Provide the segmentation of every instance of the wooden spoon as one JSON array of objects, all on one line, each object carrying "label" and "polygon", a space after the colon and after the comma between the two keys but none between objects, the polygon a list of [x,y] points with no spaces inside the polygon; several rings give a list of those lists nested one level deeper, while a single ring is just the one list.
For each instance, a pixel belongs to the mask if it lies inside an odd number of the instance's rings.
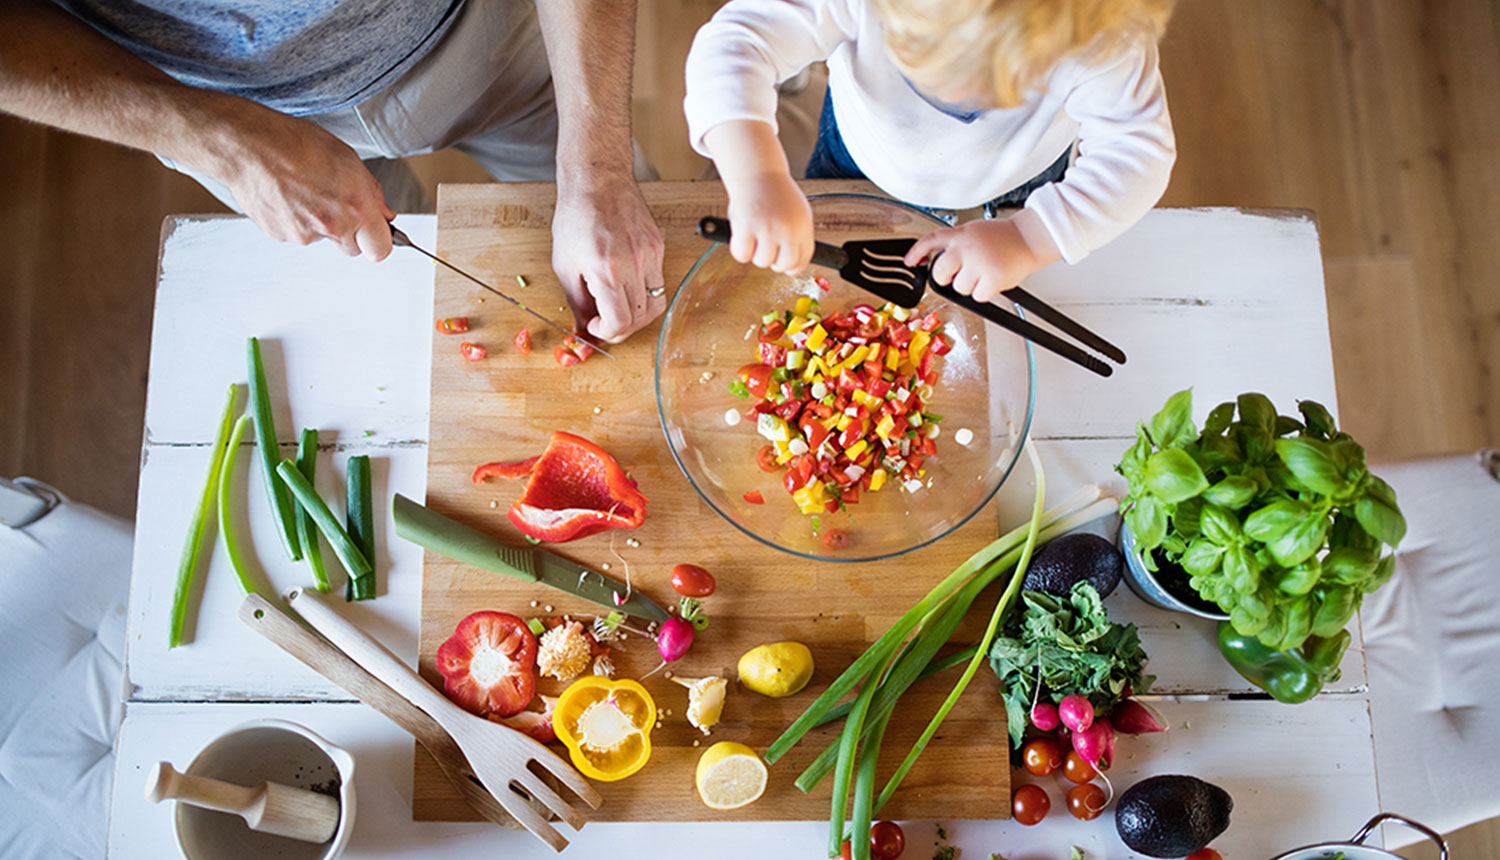
[{"label": "wooden spoon", "polygon": [[264,782],[256,787],[244,787],[219,780],[178,773],[169,762],[158,762],[147,775],[146,798],[154,803],[172,799],[194,806],[241,816],[252,830],[312,843],[323,843],[332,838],[339,824],[340,804],[338,798],[273,782]]}]

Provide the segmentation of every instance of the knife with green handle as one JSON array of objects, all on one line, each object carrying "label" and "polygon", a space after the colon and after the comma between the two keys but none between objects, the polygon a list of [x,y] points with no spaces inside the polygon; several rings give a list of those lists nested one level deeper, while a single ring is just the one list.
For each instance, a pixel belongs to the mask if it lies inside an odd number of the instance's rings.
[{"label": "knife with green handle", "polygon": [[537,582],[626,614],[661,622],[671,617],[662,607],[639,592],[632,590],[629,597],[618,603],[626,594],[626,586],[590,569],[543,549],[515,547],[430,509],[400,494],[395,494],[393,502],[393,516],[397,535],[453,560],[485,570],[529,582]]}]

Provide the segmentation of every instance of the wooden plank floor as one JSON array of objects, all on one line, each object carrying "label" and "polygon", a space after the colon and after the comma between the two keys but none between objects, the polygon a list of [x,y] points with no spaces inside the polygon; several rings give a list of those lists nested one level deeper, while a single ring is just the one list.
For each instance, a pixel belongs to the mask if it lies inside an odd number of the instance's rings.
[{"label": "wooden plank floor", "polygon": [[[1163,46],[1163,63],[1181,153],[1165,205],[1303,206],[1318,213],[1325,259],[1338,384],[1344,424],[1382,461],[1500,444],[1500,205],[1500,6],[1493,0],[1435,0],[1421,5],[1394,0],[1262,0],[1184,0]],[[74,497],[126,516],[133,514],[159,229],[164,214],[221,209],[210,196],[145,155],[54,133],[0,116],[0,234],[8,240],[0,264],[0,475],[30,474],[52,481]],[[682,64],[692,33],[717,7],[715,0],[642,0],[634,112],[637,138],[665,179],[697,178],[705,164],[687,145],[681,112]],[[482,178],[463,158],[442,154],[419,160],[419,174],[428,182]],[[1459,855],[1491,856],[1500,830],[1492,826],[1466,830]]]}]

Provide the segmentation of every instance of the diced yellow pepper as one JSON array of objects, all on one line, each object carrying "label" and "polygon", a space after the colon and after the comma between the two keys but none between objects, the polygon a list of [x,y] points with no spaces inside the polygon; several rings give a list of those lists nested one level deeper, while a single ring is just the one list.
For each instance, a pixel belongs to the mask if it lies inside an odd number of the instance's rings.
[{"label": "diced yellow pepper", "polygon": [[794,316],[791,322],[787,325],[785,335],[789,336],[810,326],[810,322],[805,316]]},{"label": "diced yellow pepper", "polygon": [[814,327],[806,342],[806,347],[814,352],[821,353],[825,346],[828,333],[820,324]]},{"label": "diced yellow pepper", "polygon": [[856,367],[864,362],[870,353],[871,347],[867,344],[858,346],[844,362],[844,368]]},{"label": "diced yellow pepper", "polygon": [[892,348],[886,352],[885,363],[887,368],[894,371],[898,368],[901,358],[900,349]]},{"label": "diced yellow pepper", "polygon": [[889,438],[889,435],[894,428],[894,421],[891,415],[886,415],[881,420],[876,427],[876,432],[882,439]]},{"label": "diced yellow pepper", "polygon": [[868,449],[868,444],[865,439],[861,438],[845,449],[845,454],[852,460],[856,459]]},{"label": "diced yellow pepper", "polygon": [[882,468],[875,470],[871,476],[871,481],[869,487],[870,491],[876,491],[882,488],[886,481],[887,477],[886,471]]},{"label": "diced yellow pepper", "polygon": [[922,357],[929,345],[931,336],[927,331],[919,330],[913,334],[909,347],[909,358],[914,365],[920,363]]},{"label": "diced yellow pepper", "polygon": [[794,314],[797,316],[805,316],[810,311],[812,304],[812,298],[805,296],[798,298],[794,305]]},{"label": "diced yellow pepper", "polygon": [[878,361],[882,356],[882,344],[877,342],[870,345],[870,351],[866,358],[866,361]]},{"label": "diced yellow pepper", "polygon": [[845,429],[855,420],[850,416],[846,414],[840,414],[838,418],[837,429],[841,431]]},{"label": "diced yellow pepper", "polygon": [[873,397],[862,389],[855,389],[852,394],[852,398],[857,402],[870,408],[879,408],[879,400]]}]

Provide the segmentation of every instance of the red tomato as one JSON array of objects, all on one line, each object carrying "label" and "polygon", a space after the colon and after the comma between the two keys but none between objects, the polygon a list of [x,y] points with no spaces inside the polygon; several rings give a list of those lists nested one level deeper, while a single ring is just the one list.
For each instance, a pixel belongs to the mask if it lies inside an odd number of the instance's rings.
[{"label": "red tomato", "polygon": [[852,844],[849,840],[842,843],[839,856],[840,860],[852,860]]},{"label": "red tomato", "polygon": [[753,504],[764,504],[763,494],[758,490],[753,490],[743,495],[743,499],[747,502]]},{"label": "red tomato", "polygon": [[562,346],[556,346],[553,351],[554,360],[560,365],[564,367],[570,367],[577,364],[579,360],[578,356],[573,352]]},{"label": "red tomato", "polygon": [[1205,847],[1194,853],[1189,855],[1185,860],[1222,860],[1220,853],[1210,847]]},{"label": "red tomato", "polygon": [[[482,611],[471,614],[459,622],[452,636],[438,648],[435,665],[444,678],[444,689],[449,699],[470,712],[483,716],[511,716],[525,709],[534,696],[534,669],[538,643],[524,621],[514,615],[492,611]],[[488,669],[479,676],[470,673],[474,662],[481,662]]]},{"label": "red tomato", "polygon": [[448,334],[453,334],[467,332],[470,326],[468,317],[452,317],[438,320],[436,323],[436,329],[439,333]]},{"label": "red tomato", "polygon": [[825,439],[830,435],[830,431],[819,422],[810,410],[805,408],[797,424],[805,437],[810,449],[816,451]]},{"label": "red tomato", "polygon": [[807,484],[807,476],[800,473],[795,469],[789,469],[783,477],[783,486],[788,493],[794,493]]},{"label": "red tomato", "polygon": [[932,339],[930,346],[930,350],[939,356],[947,355],[953,348],[953,342],[946,334],[939,334]]},{"label": "red tomato", "polygon": [[815,284],[822,290],[826,292],[831,289],[831,283],[824,277],[820,276],[815,278]]},{"label": "red tomato", "polygon": [[1041,787],[1031,784],[1018,787],[1013,796],[1013,816],[1018,823],[1027,826],[1033,826],[1043,820],[1050,810],[1050,799]]},{"label": "red tomato", "polygon": [[1034,739],[1026,743],[1022,751],[1023,765],[1028,772],[1037,776],[1045,776],[1052,773],[1063,765],[1063,757],[1056,741],[1051,738],[1044,737]]},{"label": "red tomato", "polygon": [[762,342],[758,344],[758,353],[762,363],[772,367],[778,367],[784,365],[786,358],[786,348],[772,343]]},{"label": "red tomato", "polygon": [[776,461],[777,454],[774,446],[768,444],[763,446],[757,453],[756,457],[757,465],[762,471],[770,473],[778,471],[781,467]]},{"label": "red tomato", "polygon": [[478,361],[486,357],[487,353],[486,348],[480,345],[469,342],[462,342],[460,346],[460,351],[463,357],[469,361]]},{"label": "red tomato", "polygon": [[1074,751],[1070,749],[1065,756],[1063,769],[1064,775],[1069,781],[1080,784],[1089,782],[1097,776],[1097,770]]},{"label": "red tomato", "polygon": [[764,398],[769,390],[772,367],[762,363],[742,365],[738,373],[752,397],[759,399]]},{"label": "red tomato", "polygon": [[1067,792],[1067,804],[1069,812],[1077,819],[1086,821],[1095,819],[1102,813],[1107,803],[1107,799],[1105,791],[1095,783],[1090,782],[1074,786]]},{"label": "red tomato", "polygon": [[699,598],[710,596],[714,593],[716,586],[714,577],[707,571],[698,565],[683,563],[675,566],[671,573],[671,585],[678,593],[688,597]]},{"label": "red tomato", "polygon": [[529,355],[532,350],[530,331],[526,328],[521,328],[513,338],[514,347],[523,355]]},{"label": "red tomato", "polygon": [[763,342],[773,342],[779,339],[785,332],[786,326],[784,321],[778,318],[761,326],[758,339]]},{"label": "red tomato", "polygon": [[871,829],[871,852],[875,860],[897,860],[903,852],[905,846],[904,833],[899,825],[890,821],[882,821],[875,824]]},{"label": "red tomato", "polygon": [[[848,533],[842,529],[834,528],[823,531],[821,538],[822,545],[827,549],[835,551],[842,549],[847,545],[849,538]],[[834,509],[836,510],[836,501]]]}]

